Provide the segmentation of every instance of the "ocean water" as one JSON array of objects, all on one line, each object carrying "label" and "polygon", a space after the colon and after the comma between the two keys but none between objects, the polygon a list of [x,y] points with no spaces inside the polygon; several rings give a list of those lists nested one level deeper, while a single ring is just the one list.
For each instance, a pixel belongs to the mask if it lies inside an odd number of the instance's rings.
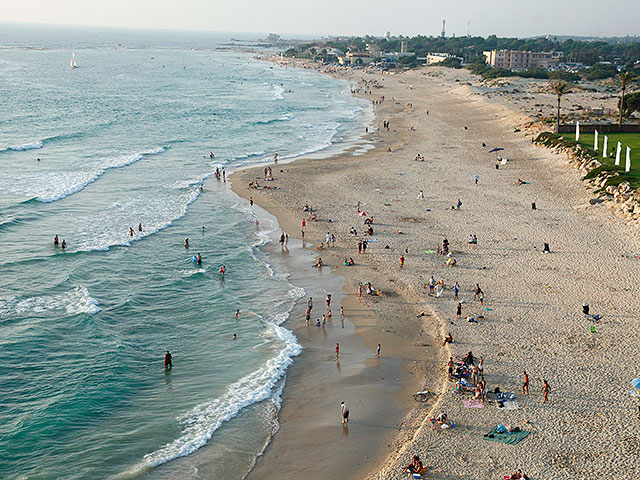
[{"label": "ocean water", "polygon": [[[197,455],[202,446],[225,445],[220,461],[230,463],[223,478],[241,478],[260,451],[277,424],[275,417],[287,367],[302,350],[296,339],[282,324],[305,290],[287,281],[287,275],[260,249],[277,225],[268,219],[255,226],[256,213],[212,176],[216,167],[234,168],[271,160],[275,151],[281,160],[325,149],[358,131],[369,116],[365,103],[349,95],[349,84],[313,72],[282,68],[254,59],[254,53],[228,47],[227,37],[203,34],[86,30],[4,25],[0,32],[0,239],[0,443],[0,479],[80,479],[152,477],[178,457]],[[174,370],[163,370],[164,351],[173,353]],[[55,234],[68,242],[66,252],[52,246]],[[195,253],[202,253],[202,266],[191,261]],[[79,69],[68,67],[74,51]],[[228,272],[221,278],[217,269],[224,264]],[[182,246],[188,236],[191,248]]]}]

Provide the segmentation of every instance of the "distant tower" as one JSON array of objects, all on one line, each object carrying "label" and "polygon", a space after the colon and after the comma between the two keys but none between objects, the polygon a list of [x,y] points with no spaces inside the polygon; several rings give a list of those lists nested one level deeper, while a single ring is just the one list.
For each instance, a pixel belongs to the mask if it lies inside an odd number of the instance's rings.
[{"label": "distant tower", "polygon": [[408,53],[408,45],[406,41],[401,41],[401,53]]},{"label": "distant tower", "polygon": [[442,23],[442,27],[441,38],[445,38],[445,26],[446,20],[443,20]]},{"label": "distant tower", "polygon": [[385,39],[389,40],[391,36],[391,32],[390,31],[386,31],[385,34]]},{"label": "distant tower", "polygon": [[467,37],[470,37],[470,21],[468,21]]}]

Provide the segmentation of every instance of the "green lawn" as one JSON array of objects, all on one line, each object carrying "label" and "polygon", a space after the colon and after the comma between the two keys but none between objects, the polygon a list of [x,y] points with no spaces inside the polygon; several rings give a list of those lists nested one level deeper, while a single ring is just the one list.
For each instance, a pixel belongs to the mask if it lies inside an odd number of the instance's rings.
[{"label": "green lawn", "polygon": [[[596,155],[603,164],[613,165],[615,161],[615,156],[618,140],[622,144],[620,160],[620,166],[624,172],[626,157],[626,148],[628,145],[631,149],[631,170],[626,174],[622,173],[622,177],[636,187],[640,186],[640,133],[616,133],[606,134],[608,138],[608,146],[609,158],[602,158],[602,150],[604,142],[604,134],[599,134],[598,139],[598,152],[593,152],[594,140],[594,133],[581,133],[579,143]],[[560,135],[571,142],[575,142],[575,133],[566,133]]]}]

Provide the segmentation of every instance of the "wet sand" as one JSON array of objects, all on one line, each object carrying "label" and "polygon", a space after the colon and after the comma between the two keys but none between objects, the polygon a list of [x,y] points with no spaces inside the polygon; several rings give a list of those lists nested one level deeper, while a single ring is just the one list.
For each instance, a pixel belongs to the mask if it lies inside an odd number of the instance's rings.
[{"label": "wet sand", "polygon": [[[336,233],[338,247],[318,253],[345,276],[347,292],[354,292],[357,281],[369,281],[383,293],[370,309],[377,330],[389,330],[407,343],[439,343],[447,332],[452,334],[455,343],[421,356],[432,375],[424,383],[441,394],[431,405],[409,412],[396,440],[379,457],[357,472],[353,469],[355,436],[343,440],[349,448],[333,448],[334,457],[317,459],[322,462],[343,461],[355,477],[405,478],[400,467],[418,453],[429,467],[425,478],[500,478],[520,467],[532,478],[600,478],[640,470],[636,398],[629,395],[630,380],[640,375],[633,361],[640,299],[636,293],[640,278],[640,238],[637,228],[623,223],[606,208],[588,204],[591,195],[564,157],[531,144],[531,132],[522,128],[528,117],[504,104],[488,102],[468,90],[469,73],[445,69],[424,69],[393,76],[359,71],[345,74],[355,81],[376,79],[384,88],[372,91],[371,99],[385,95],[385,101],[376,107],[377,121],[389,120],[392,127],[370,134],[378,148],[358,157],[348,154],[326,160],[308,159],[277,167],[275,190],[249,190],[248,183],[260,177],[260,169],[237,172],[233,177],[233,190],[270,210],[290,234],[299,233],[304,203],[314,206],[320,221],[308,222],[306,240],[319,244],[328,230]],[[478,409],[465,408],[445,375],[449,354],[459,358],[469,350],[484,357],[488,388],[519,394],[523,369],[530,374],[530,395],[518,395],[518,410],[500,409],[494,401]],[[456,304],[448,288],[440,298],[426,296],[423,286],[431,274],[449,285],[460,282],[464,316],[483,317],[477,325],[455,317]],[[517,446],[488,442],[482,436],[499,423],[518,427],[533,433]],[[357,201],[374,219],[374,239],[366,254],[357,255],[356,243],[364,237],[349,237],[349,228],[365,229],[355,207]],[[285,406],[281,442],[308,444],[304,454],[312,458],[317,447],[335,438],[303,436],[304,428],[291,429],[290,439],[285,441]],[[276,452],[276,440],[262,459],[264,471],[277,471],[298,461],[299,457]],[[449,431],[434,430],[424,419],[432,412],[446,411],[457,426]],[[446,267],[442,256],[430,253],[447,236],[458,265]],[[581,304],[586,301],[604,319],[595,321],[582,317]],[[485,305],[473,301],[472,287],[479,282],[485,293]],[[541,392],[543,378],[551,384],[550,402],[544,405]],[[357,267],[342,268],[344,256],[353,256]],[[478,246],[467,245],[470,234],[477,234]],[[551,254],[541,254],[544,241],[550,243]],[[400,269],[399,258],[407,248],[406,264]],[[418,320],[414,314],[422,309],[429,315]],[[495,168],[498,155],[509,160]],[[425,156],[425,162],[414,161],[417,152]],[[452,209],[459,198],[463,204],[460,210]],[[495,147],[505,148],[498,154],[488,152]],[[287,406],[299,410],[300,403]]]}]

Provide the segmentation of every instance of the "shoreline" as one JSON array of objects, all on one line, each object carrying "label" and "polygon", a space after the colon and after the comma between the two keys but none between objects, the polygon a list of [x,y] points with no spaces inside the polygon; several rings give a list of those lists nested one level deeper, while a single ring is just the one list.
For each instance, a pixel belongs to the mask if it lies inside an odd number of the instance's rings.
[{"label": "shoreline", "polygon": [[[424,358],[438,358],[442,361],[444,353],[435,344],[433,338],[441,332],[440,322],[425,324],[415,315],[429,306],[414,305],[416,297],[407,297],[407,307],[396,318],[403,316],[417,319],[401,332],[386,330],[387,338],[383,344],[386,355],[400,360],[400,368],[407,373],[407,379],[400,382],[395,393],[386,393],[396,403],[393,417],[396,428],[379,438],[376,448],[365,453],[368,463],[347,474],[343,469],[339,473],[350,478],[364,478],[382,466],[386,458],[399,448],[399,438],[410,436],[415,428],[416,418],[420,421],[432,410],[430,406],[418,409],[410,394],[423,389],[425,385],[437,385],[442,379],[437,363]],[[241,185],[249,176],[259,180],[264,164],[249,168],[236,170],[230,177],[232,190],[242,198],[254,197],[254,202],[276,217],[281,229],[290,233],[291,237],[299,239],[297,219],[266,198],[258,197],[252,191]],[[268,472],[275,469],[281,471],[288,461],[278,453],[272,453],[292,446],[280,447],[280,443],[291,443],[291,437],[287,441],[279,442],[286,435],[281,426],[252,471],[248,475],[249,480],[256,478],[268,478]],[[326,248],[322,253],[323,259],[329,258],[332,271],[347,279],[344,284],[344,301],[346,317],[350,318],[350,313],[362,307],[353,292],[358,281],[350,268],[343,268],[340,255]],[[376,342],[369,329],[379,327],[376,317],[387,313],[391,305],[379,305],[375,310],[370,311],[361,318],[351,318],[355,325],[355,332],[368,347],[370,351],[375,351]],[[301,156],[286,163],[279,163],[275,176],[286,175],[286,169],[307,162],[329,162],[337,158],[352,157],[351,147],[339,154],[327,155]],[[296,401],[289,393],[292,386],[288,385],[283,391],[282,422],[289,422],[288,408],[294,409],[295,405],[287,405]],[[353,451],[338,459],[339,450],[330,453],[331,463],[346,468],[354,464]],[[313,346],[302,340],[303,352],[289,369],[287,373],[287,382],[297,369],[304,370],[305,350]],[[379,155],[382,151],[379,137],[371,149],[356,157]],[[402,148],[407,141],[399,138],[392,140],[393,148]],[[307,454],[318,457],[318,443]],[[286,326],[299,335],[289,324],[294,322],[296,318],[293,314]],[[403,294],[397,291],[389,291],[393,298]],[[378,113],[374,111],[376,120],[381,123]],[[355,95],[368,100],[366,94]],[[353,78],[341,79],[356,83]],[[419,341],[406,345],[410,339]],[[369,133],[369,137],[376,137],[376,133]],[[304,475],[313,477],[308,470]],[[318,472],[318,479],[325,474]],[[300,422],[309,420],[295,419]],[[370,370],[372,361],[368,361]],[[375,131],[375,126],[369,129]]]},{"label": "shoreline", "polygon": [[[413,308],[427,311],[424,325],[437,340],[452,332],[454,343],[430,359],[432,371],[443,379],[448,348],[455,357],[471,351],[484,357],[488,389],[519,393],[523,368],[532,378],[531,395],[518,395],[518,410],[500,410],[492,396],[482,409],[467,409],[451,391],[454,384],[432,380],[428,386],[442,393],[429,407],[449,413],[457,428],[446,432],[431,429],[424,409],[414,409],[406,419],[409,425],[386,451],[383,467],[370,463],[370,478],[405,478],[400,469],[417,453],[427,462],[429,478],[449,478],[452,474],[494,479],[520,468],[532,478],[589,478],[625,472],[625,465],[640,465],[632,451],[633,421],[625,421],[633,412],[633,400],[624,390],[637,374],[626,359],[635,346],[627,333],[635,328],[634,314],[640,303],[632,292],[640,280],[636,260],[640,245],[637,233],[607,210],[589,204],[590,194],[563,156],[531,144],[528,133],[517,130],[525,116],[503,104],[492,104],[459,89],[467,74],[463,72],[419,69],[392,76],[357,71],[352,74],[383,82],[386,101],[376,108],[378,119],[391,120],[391,132],[379,131],[377,148],[359,157],[344,155],[322,161],[302,159],[287,165],[274,183],[281,189],[268,191],[249,190],[246,185],[260,175],[254,170],[234,173],[233,188],[282,219],[281,227],[297,233],[302,205],[309,202],[322,220],[307,227],[307,240],[321,242],[330,217],[338,239],[337,255],[357,258],[358,278],[372,281],[390,301],[377,314],[378,328],[401,328],[400,323],[387,321],[401,298],[412,299]],[[459,280],[464,304],[463,315],[484,316],[478,325],[455,319],[455,303],[447,290],[440,299],[423,296],[422,285],[430,275],[445,278],[448,286]],[[349,227],[364,228],[353,210],[357,200],[374,217],[377,242],[366,255],[357,256],[354,239],[348,238]],[[517,446],[504,446],[483,440],[483,434],[501,422],[533,433]],[[438,257],[427,254],[446,235],[459,265],[450,269]],[[579,311],[584,301],[608,319],[591,329]],[[471,300],[473,284],[480,283],[487,296],[483,307]],[[551,383],[551,402],[543,405],[540,390],[543,377]],[[508,161],[495,170],[496,157],[487,151],[499,145]],[[478,233],[479,246],[466,246],[470,233]],[[551,242],[551,255],[540,255],[543,242]],[[398,258],[407,247],[405,268],[398,268]],[[460,212],[450,207],[458,197],[464,200]],[[413,162],[417,152],[426,156],[425,162]],[[418,189],[424,190],[424,198],[415,200]],[[524,186],[517,185],[516,178],[528,180]]]}]

